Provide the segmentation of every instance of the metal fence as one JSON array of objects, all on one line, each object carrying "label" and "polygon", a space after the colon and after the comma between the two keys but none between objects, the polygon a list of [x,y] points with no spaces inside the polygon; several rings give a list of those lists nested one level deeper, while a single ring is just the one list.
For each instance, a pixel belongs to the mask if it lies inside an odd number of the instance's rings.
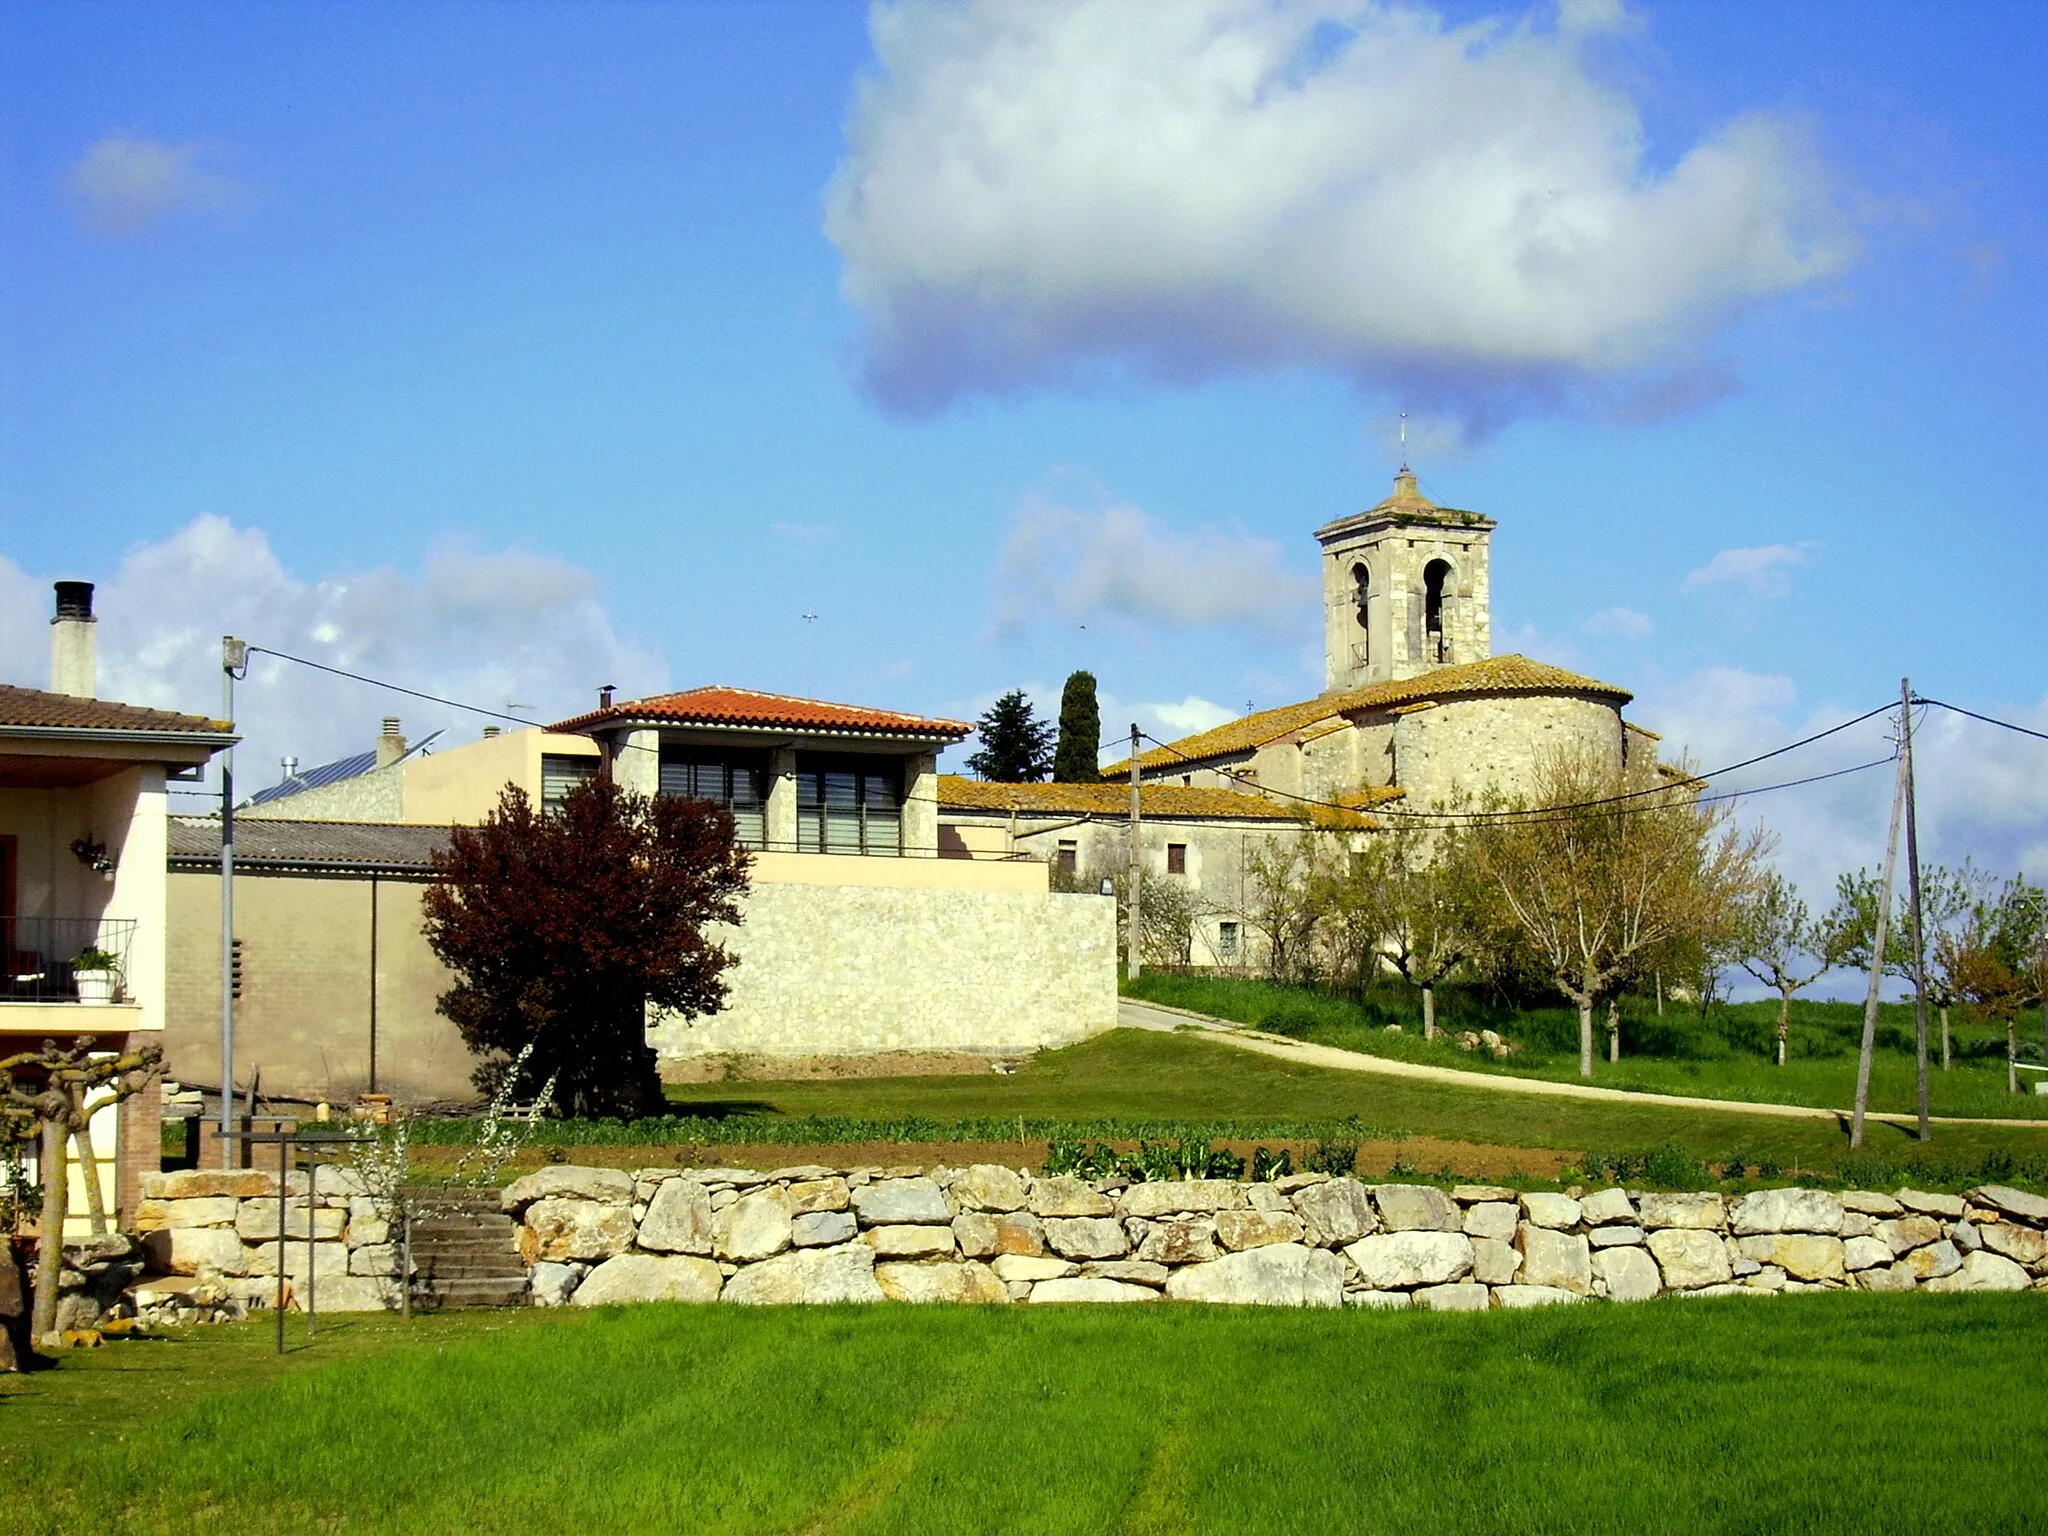
[{"label": "metal fence", "polygon": [[[137,924],[133,919],[43,916],[0,916],[0,958],[6,966],[0,973],[0,1001],[81,1002],[80,971],[93,969],[76,963],[96,951],[111,957],[116,975],[115,996],[119,995],[120,978],[125,977],[131,944]],[[90,997],[96,990],[88,975],[84,992]]]}]

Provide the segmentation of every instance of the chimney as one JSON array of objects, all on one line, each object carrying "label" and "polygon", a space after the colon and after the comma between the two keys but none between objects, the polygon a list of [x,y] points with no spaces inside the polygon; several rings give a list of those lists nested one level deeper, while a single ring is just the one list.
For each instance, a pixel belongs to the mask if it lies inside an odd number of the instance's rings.
[{"label": "chimney", "polygon": [[613,707],[613,697],[615,685],[607,685],[600,686],[599,693],[599,708],[604,711]]},{"label": "chimney", "polygon": [[400,760],[406,754],[406,741],[401,731],[401,723],[399,717],[383,717],[381,733],[376,742],[376,767],[380,769],[388,767]]},{"label": "chimney", "polygon": [[92,612],[93,583],[82,581],[60,581],[55,583],[55,610],[51,633],[51,692],[87,699],[96,698],[96,620]]}]

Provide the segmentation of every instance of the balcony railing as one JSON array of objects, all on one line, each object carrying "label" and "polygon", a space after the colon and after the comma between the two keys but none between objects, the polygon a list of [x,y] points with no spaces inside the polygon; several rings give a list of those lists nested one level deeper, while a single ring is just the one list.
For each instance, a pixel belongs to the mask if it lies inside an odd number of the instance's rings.
[{"label": "balcony railing", "polygon": [[[53,1002],[74,1003],[81,1002],[80,958],[95,950],[111,956],[116,977],[114,995],[117,1000],[127,969],[130,948],[137,923],[131,919],[35,916],[0,916],[0,1002]],[[96,989],[91,977],[85,978],[85,992],[90,998]]]}]

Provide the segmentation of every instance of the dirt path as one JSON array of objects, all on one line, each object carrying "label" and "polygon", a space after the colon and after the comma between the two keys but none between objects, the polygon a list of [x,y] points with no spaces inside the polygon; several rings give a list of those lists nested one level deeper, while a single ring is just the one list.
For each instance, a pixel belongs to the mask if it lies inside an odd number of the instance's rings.
[{"label": "dirt path", "polygon": [[[1847,1122],[1850,1110],[1641,1092],[1417,1064],[1263,1034],[1227,1020],[1124,997],[1118,1001],[1120,1025],[1166,1031],[1192,1023],[1232,1047],[1280,1059],[1336,1070],[1377,1074],[1495,1091],[1604,1101],[1656,1107],[1679,1107],[1768,1116]],[[2048,1130],[2048,1120],[1931,1116],[1932,1124]],[[1901,1125],[1918,1124],[1915,1115],[1870,1112],[1865,1119]]]}]

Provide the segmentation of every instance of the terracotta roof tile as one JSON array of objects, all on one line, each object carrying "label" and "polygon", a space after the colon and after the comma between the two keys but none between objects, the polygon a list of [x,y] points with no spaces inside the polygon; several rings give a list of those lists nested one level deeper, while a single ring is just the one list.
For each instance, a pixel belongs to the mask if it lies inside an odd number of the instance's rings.
[{"label": "terracotta roof tile", "polygon": [[36,727],[88,730],[233,735],[233,725],[208,718],[151,709],[107,700],[89,699],[22,687],[0,684],[0,727]]},{"label": "terracotta roof tile", "polygon": [[[973,810],[1064,815],[1126,815],[1130,804],[1129,784],[1003,783],[941,774],[938,781],[938,801],[941,811]],[[1141,786],[1141,815],[1164,818],[1227,818],[1269,821],[1301,820],[1299,808],[1259,795],[1235,790],[1154,783]]]},{"label": "terracotta roof tile", "polygon": [[[1244,753],[1341,715],[1388,710],[1409,704],[1496,693],[1593,693],[1626,704],[1633,695],[1615,686],[1518,655],[1508,655],[1433,670],[1414,677],[1255,713],[1149,751],[1140,760],[1146,770]],[[1128,759],[1103,768],[1104,777],[1129,777]]]},{"label": "terracotta roof tile", "polygon": [[932,738],[936,740],[959,740],[974,731],[970,723],[722,686],[710,686],[620,703],[560,722],[549,729],[559,732],[579,732],[599,725],[621,723],[732,725]]}]

